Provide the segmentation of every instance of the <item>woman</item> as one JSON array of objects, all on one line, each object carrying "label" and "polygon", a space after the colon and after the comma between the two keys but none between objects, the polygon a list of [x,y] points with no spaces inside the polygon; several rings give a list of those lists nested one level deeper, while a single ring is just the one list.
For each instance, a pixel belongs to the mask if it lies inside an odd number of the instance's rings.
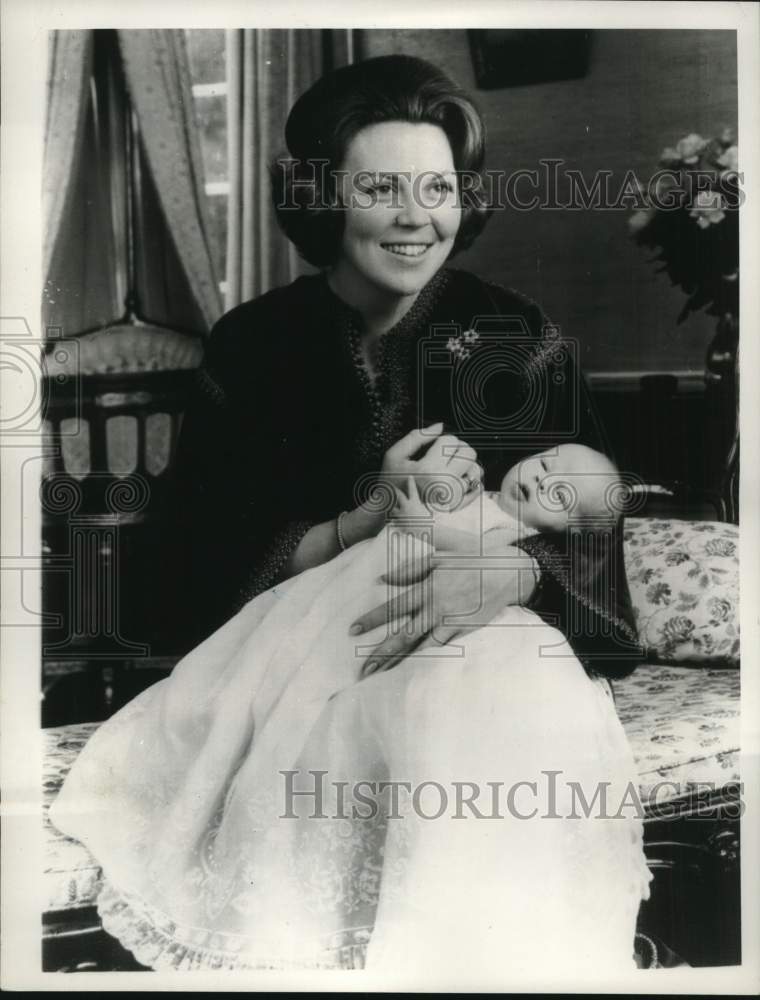
[{"label": "woman", "polygon": [[[484,555],[511,558],[508,569],[378,562],[369,582],[353,573],[355,553],[384,526],[385,512],[372,500],[378,486],[411,477],[456,489],[497,488],[516,458],[562,440],[598,444],[594,421],[567,351],[549,335],[539,308],[519,296],[443,265],[481,230],[487,214],[476,179],[483,162],[483,128],[471,101],[429,63],[389,56],[348,67],[324,78],[294,105],[285,131],[292,162],[274,175],[276,205],[286,233],[321,272],[231,310],[212,332],[197,400],[185,416],[180,459],[191,616],[200,643],[167,680],[147,691],[99,730],[72,771],[51,816],[63,829],[85,840],[104,865],[108,882],[98,902],[104,924],[148,965],[187,968],[368,967],[412,974],[434,967],[455,977],[534,968],[546,954],[569,970],[631,967],[636,914],[647,883],[639,821],[630,823],[611,800],[608,820],[574,815],[579,790],[587,804],[604,788],[620,796],[632,774],[630,752],[599,672],[618,675],[631,669],[636,651],[616,535],[602,551],[573,553],[538,535],[522,542],[528,573],[512,572],[518,552],[495,531]],[[337,622],[372,650],[357,682],[351,662],[329,670]],[[338,561],[346,581],[339,608],[326,582]],[[377,574],[384,569],[397,595],[383,604]],[[429,800],[446,783],[454,812]],[[320,158],[331,169],[313,174]]]},{"label": "woman", "polygon": [[[404,474],[412,469],[400,438],[441,420],[449,433],[414,466],[413,472],[467,477],[480,462],[485,489],[497,489],[503,474],[518,458],[561,440],[574,440],[607,451],[581,375],[538,306],[516,293],[443,266],[449,258],[471,245],[489,216],[480,176],[485,154],[483,124],[471,100],[435,68],[417,59],[395,55],[351,65],[323,78],[294,104],[285,129],[290,158],[273,166],[273,196],[280,223],[303,257],[322,271],[233,309],[219,321],[211,336],[197,395],[187,413],[180,445],[177,508],[184,520],[180,550],[189,560],[182,578],[189,582],[181,631],[191,648],[255,595],[281,578],[332,557],[342,549],[336,528],[339,513],[347,543],[378,530],[383,518],[368,519],[357,502],[381,471]],[[535,586],[531,607],[565,633],[583,662],[609,677],[626,675],[640,659],[618,536],[604,555],[568,568],[567,552],[539,537],[523,547],[532,556]],[[492,611],[514,600],[514,574],[435,574],[436,622],[468,605],[483,582]],[[461,337],[475,324],[481,332],[477,356],[463,366],[460,352],[446,350],[450,335]],[[378,650],[389,665],[411,645],[399,638]],[[604,562],[610,584],[589,600],[590,587]],[[361,623],[369,627],[386,615],[377,608]],[[404,597],[420,604],[422,587]],[[465,445],[450,458],[455,437]],[[423,449],[430,436],[408,442]]]}]

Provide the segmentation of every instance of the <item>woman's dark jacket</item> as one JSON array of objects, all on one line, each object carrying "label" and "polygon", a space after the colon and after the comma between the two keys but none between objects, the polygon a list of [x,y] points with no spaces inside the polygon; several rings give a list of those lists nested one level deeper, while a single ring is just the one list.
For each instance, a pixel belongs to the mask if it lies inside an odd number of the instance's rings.
[{"label": "woman's dark jacket", "polygon": [[[378,379],[373,387],[356,356],[360,317],[331,292],[324,275],[307,276],[232,309],[215,324],[183,424],[177,460],[178,514],[182,595],[182,635],[187,649],[211,633],[258,593],[274,585],[284,564],[309,527],[356,505],[356,491],[366,491],[388,447],[411,429],[443,420],[447,429],[474,446],[484,470],[484,488],[497,491],[507,469],[523,456],[571,440],[607,451],[570,346],[548,322],[536,303],[460,270],[444,269],[424,288],[403,320],[383,337]],[[534,536],[520,543],[541,565],[541,578],[530,605],[545,621],[558,626],[588,669],[612,677],[627,674],[640,657],[623,565],[619,530],[593,552],[572,553],[570,536]]]}]

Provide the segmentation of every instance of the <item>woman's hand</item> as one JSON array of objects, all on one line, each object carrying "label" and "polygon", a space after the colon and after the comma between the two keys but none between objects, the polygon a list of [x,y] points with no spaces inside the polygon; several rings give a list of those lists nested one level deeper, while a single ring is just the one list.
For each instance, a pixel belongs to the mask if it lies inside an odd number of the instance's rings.
[{"label": "woman's hand", "polygon": [[417,561],[402,565],[384,577],[388,583],[397,586],[412,585],[384,604],[361,616],[351,628],[351,634],[357,635],[408,616],[404,628],[393,632],[375,650],[362,667],[362,676],[391,668],[416,650],[449,642],[454,638],[489,624],[507,605],[527,603],[539,576],[536,562],[515,546],[499,547],[496,539],[485,557],[464,558],[460,555],[452,559],[450,553],[424,554]]},{"label": "woman's hand", "polygon": [[[411,431],[392,446],[385,454],[381,469],[381,476],[393,486],[407,482],[409,475],[414,477],[420,496],[425,500],[434,500],[443,496],[451,500],[445,505],[454,509],[465,495],[481,479],[482,471],[478,464],[476,451],[455,435],[443,434],[443,423],[438,423],[427,428]],[[426,444],[428,448],[420,458],[413,458]]]}]

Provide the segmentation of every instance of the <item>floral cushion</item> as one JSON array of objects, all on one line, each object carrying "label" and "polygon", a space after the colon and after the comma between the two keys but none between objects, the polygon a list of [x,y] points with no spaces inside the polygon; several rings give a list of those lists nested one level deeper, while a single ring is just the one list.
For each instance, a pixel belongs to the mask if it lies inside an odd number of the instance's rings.
[{"label": "floral cushion", "polygon": [[649,658],[675,662],[739,664],[739,606],[738,526],[720,522],[697,522],[648,518],[630,518],[625,521],[624,538],[626,569],[640,640]]}]

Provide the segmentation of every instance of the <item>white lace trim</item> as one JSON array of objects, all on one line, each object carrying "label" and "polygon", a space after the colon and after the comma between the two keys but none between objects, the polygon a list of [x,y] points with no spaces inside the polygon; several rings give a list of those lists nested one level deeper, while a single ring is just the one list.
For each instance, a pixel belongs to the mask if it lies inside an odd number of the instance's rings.
[{"label": "white lace trim", "polygon": [[141,964],[159,971],[221,970],[232,971],[322,969],[363,969],[372,928],[365,926],[349,928],[328,936],[312,950],[297,957],[272,955],[265,957],[254,957],[254,942],[248,936],[212,931],[181,924],[134,896],[122,893],[105,881],[97,900],[97,908],[104,930],[130,951]]}]

